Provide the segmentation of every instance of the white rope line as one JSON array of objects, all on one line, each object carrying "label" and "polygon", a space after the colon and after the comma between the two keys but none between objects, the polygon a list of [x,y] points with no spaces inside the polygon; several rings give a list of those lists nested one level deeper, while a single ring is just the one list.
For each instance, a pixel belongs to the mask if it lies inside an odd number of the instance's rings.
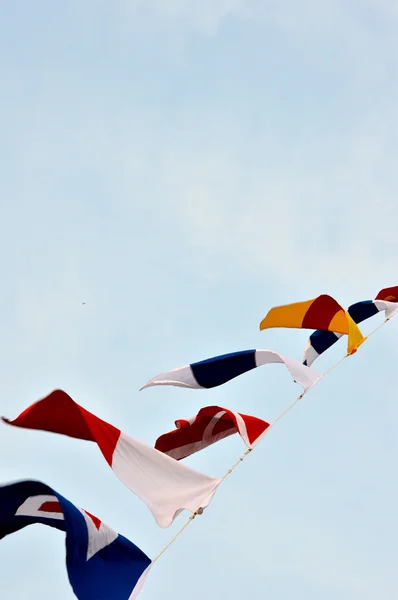
[{"label": "white rope line", "polygon": [[[317,381],[307,390],[302,392],[295,400],[282,411],[256,441],[256,446],[278,421],[280,421],[298,402],[321,381],[347,359],[351,355],[347,354],[329,368],[325,373],[321,375]],[[204,509],[200,506],[189,518],[179,531],[174,536],[159,553],[153,560],[152,563],[153,565],[160,557],[174,542],[193,520],[198,514],[202,514]],[[218,488],[221,484],[250,453],[255,448],[248,448],[244,454],[239,459],[223,476],[217,486]],[[386,324],[392,317],[387,318],[366,337],[366,340],[372,336]]]}]

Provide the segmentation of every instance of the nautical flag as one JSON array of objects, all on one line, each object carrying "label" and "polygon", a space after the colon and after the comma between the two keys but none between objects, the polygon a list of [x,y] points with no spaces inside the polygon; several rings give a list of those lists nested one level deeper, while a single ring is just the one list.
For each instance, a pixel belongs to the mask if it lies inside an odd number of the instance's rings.
[{"label": "nautical flag", "polygon": [[66,533],[66,563],[69,580],[75,595],[80,600],[133,600],[138,594],[148,574],[152,561],[137,546],[86,511],[77,507],[53,489],[41,482],[28,480],[0,486],[0,539],[29,525],[38,523],[50,526]]},{"label": "nautical flag", "polygon": [[[379,292],[375,300],[368,300],[355,303],[348,308],[348,312],[356,324],[358,324],[372,317],[380,312],[384,311],[387,319],[391,318],[398,310],[398,287],[393,288],[388,288]],[[303,364],[308,366],[312,365],[315,360],[339,340],[343,334],[322,330],[317,330],[310,336],[304,351]],[[391,298],[397,298],[392,301]]]},{"label": "nautical flag", "polygon": [[397,303],[398,301],[398,286],[392,286],[394,287],[385,288],[381,290],[380,291],[377,295],[375,299],[376,300],[383,300],[388,302]]},{"label": "nautical flag", "polygon": [[307,391],[319,380],[320,375],[314,371],[291,359],[284,357],[278,353],[269,350],[251,349],[213,357],[208,359],[162,373],[154,377],[143,386],[141,390],[152,386],[169,385],[194,389],[207,389],[219,386],[255,368],[266,364],[277,363],[284,364],[289,371],[295,382],[301,386]]},{"label": "nautical flag", "polygon": [[312,300],[274,307],[270,310],[260,324],[260,330],[277,327],[291,328],[320,329],[348,335],[348,353],[352,355],[365,340],[356,324],[348,313],[339,305],[335,299],[328,295],[321,295]]},{"label": "nautical flag", "polygon": [[186,509],[194,513],[199,508],[205,508],[210,502],[221,480],[203,474],[175,461],[161,452],[129,436],[110,424],[104,421],[77,404],[63,390],[55,390],[46,397],[30,406],[13,421],[3,418],[6,423],[23,428],[43,430],[97,443],[103,455],[117,477],[146,504],[160,527],[168,527],[182,510]]},{"label": "nautical flag", "polygon": [[180,419],[175,421],[176,429],[161,436],[156,440],[155,448],[177,460],[180,460],[221,440],[238,432],[245,443],[249,448],[253,448],[270,424],[258,418],[239,413],[217,406],[210,406],[201,409],[196,416],[188,419]]}]

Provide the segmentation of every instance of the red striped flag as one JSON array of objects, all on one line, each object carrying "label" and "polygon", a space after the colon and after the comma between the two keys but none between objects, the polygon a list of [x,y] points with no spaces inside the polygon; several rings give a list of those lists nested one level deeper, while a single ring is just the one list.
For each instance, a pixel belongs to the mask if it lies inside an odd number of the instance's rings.
[{"label": "red striped flag", "polygon": [[210,406],[201,409],[196,416],[188,419],[180,419],[175,421],[176,429],[159,437],[154,445],[156,449],[177,460],[185,458],[235,433],[239,433],[247,446],[251,448],[255,445],[263,432],[269,427],[269,423],[255,417],[234,412],[218,406]]}]

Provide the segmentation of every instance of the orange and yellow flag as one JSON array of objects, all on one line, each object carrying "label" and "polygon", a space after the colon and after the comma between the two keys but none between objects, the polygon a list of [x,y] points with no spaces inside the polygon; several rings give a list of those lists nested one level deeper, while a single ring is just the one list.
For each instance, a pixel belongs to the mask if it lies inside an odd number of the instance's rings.
[{"label": "orange and yellow flag", "polygon": [[347,311],[331,296],[325,294],[311,300],[285,305],[272,308],[260,324],[260,330],[277,327],[291,328],[316,329],[326,330],[348,335],[348,354],[353,354],[366,339],[362,334],[358,327]]}]

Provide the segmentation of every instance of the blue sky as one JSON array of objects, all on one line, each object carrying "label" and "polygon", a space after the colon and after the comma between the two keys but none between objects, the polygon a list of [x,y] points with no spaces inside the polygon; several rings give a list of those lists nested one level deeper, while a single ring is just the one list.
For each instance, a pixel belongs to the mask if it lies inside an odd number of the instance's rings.
[{"label": "blue sky", "polygon": [[[139,393],[138,388],[156,373],[220,353],[255,347],[275,350],[300,360],[308,334],[280,329],[259,333],[258,324],[271,306],[331,293],[343,304],[374,297],[381,287],[398,284],[396,268],[398,97],[398,9],[387,1],[187,0],[28,2],[0,3],[1,127],[1,345],[0,413],[11,418],[54,388],[63,388],[79,403],[135,437],[152,444],[158,435],[171,429],[175,418],[189,417],[204,405],[217,404],[272,421],[300,391],[281,366],[263,367],[211,392],[154,388]],[[220,489],[205,514],[196,520],[155,566],[139,598],[208,599],[220,596],[304,600],[396,599],[397,503],[396,463],[398,414],[395,379],[397,322],[393,320],[291,411]],[[186,512],[166,531],[157,527],[148,509],[114,477],[94,445],[40,432],[3,427],[1,431],[1,482],[37,478],[99,517],[154,557],[184,522]],[[62,534],[38,525],[7,538],[0,543],[1,597],[70,600],[74,597],[67,581]],[[229,439],[187,460],[190,465],[220,477],[245,449],[240,439]],[[345,352],[341,342],[313,366],[322,373]],[[363,327],[368,332],[382,317]]]}]

